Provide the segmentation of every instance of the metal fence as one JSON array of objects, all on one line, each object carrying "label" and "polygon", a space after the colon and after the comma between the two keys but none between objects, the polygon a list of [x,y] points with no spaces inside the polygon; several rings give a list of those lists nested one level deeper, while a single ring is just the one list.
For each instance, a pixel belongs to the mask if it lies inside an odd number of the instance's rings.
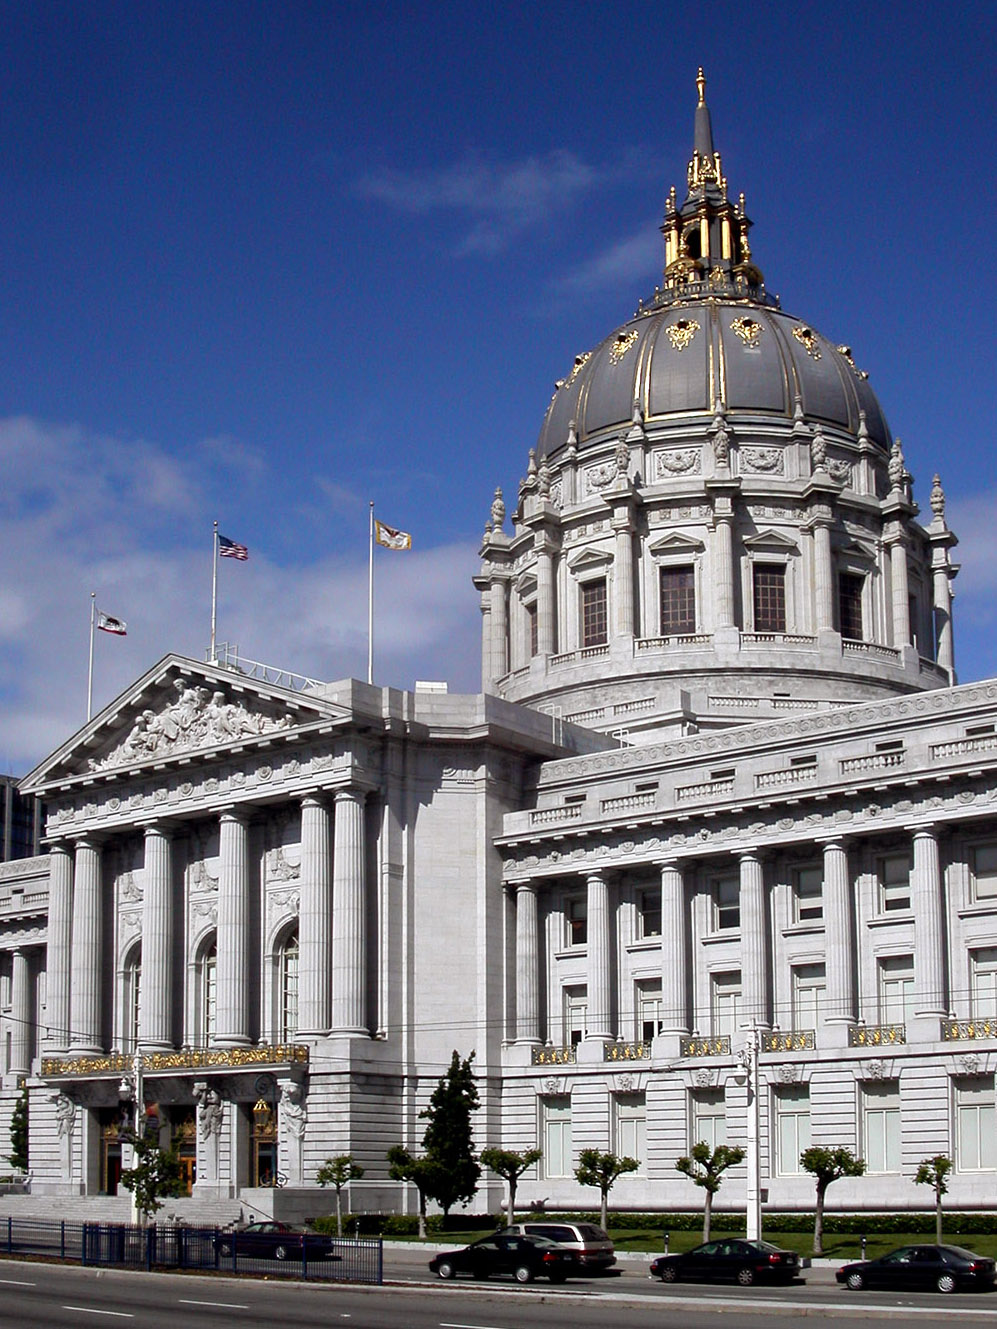
[{"label": "metal fence", "polygon": [[379,1285],[383,1280],[383,1244],[379,1238],[349,1240],[302,1233],[281,1234],[281,1239],[262,1246],[237,1230],[181,1225],[151,1225],[147,1227],[115,1223],[82,1223],[8,1218],[0,1220],[0,1254],[41,1256],[80,1262],[85,1265],[214,1270],[235,1274],[240,1273]]}]

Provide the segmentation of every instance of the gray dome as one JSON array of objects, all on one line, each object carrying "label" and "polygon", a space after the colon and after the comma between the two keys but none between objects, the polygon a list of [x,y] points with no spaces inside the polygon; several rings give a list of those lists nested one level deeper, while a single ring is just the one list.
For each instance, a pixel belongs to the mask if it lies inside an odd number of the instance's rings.
[{"label": "gray dome", "polygon": [[539,437],[538,454],[549,457],[565,444],[573,421],[580,449],[590,440],[602,440],[630,426],[637,402],[646,424],[667,423],[670,416],[711,415],[720,401],[730,414],[792,420],[798,395],[805,418],[858,435],[860,410],[865,413],[868,437],[888,452],[890,440],[885,416],[864,372],[856,368],[848,348],[834,345],[805,322],[769,304],[707,296],[643,310],[589,353],[578,357],[569,375],[558,383]]}]

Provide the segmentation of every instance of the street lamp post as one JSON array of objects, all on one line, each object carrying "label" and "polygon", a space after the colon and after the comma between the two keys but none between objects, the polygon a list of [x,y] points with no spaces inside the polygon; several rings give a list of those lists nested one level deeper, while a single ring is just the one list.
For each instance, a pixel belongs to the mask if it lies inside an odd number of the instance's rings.
[{"label": "street lamp post", "polygon": [[746,1163],[747,1167],[746,1234],[748,1240],[759,1240],[761,1236],[760,1136],[759,1090],[759,1031],[753,1026],[746,1031],[745,1044],[737,1056],[747,1088]]},{"label": "street lamp post", "polygon": [[[136,1166],[139,1160],[137,1154],[135,1142],[143,1137],[145,1124],[145,1108],[141,1053],[137,1048],[132,1057],[131,1069],[125,1073],[119,1085],[119,1098],[130,1106],[129,1118],[132,1130],[133,1150],[132,1167]],[[140,1218],[137,1197],[137,1188],[133,1187],[131,1191],[131,1209],[130,1220],[133,1225],[138,1225]]]}]

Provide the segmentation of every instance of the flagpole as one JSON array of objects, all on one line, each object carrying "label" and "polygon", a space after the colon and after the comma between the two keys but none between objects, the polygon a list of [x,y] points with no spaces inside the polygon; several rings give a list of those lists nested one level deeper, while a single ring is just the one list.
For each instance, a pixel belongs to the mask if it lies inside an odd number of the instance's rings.
[{"label": "flagpole", "polygon": [[92,718],[92,694],[94,650],[95,618],[96,614],[95,607],[95,592],[91,591],[91,603],[89,647],[88,685],[87,694],[87,722]]},{"label": "flagpole", "polygon": [[213,664],[217,664],[216,650],[217,584],[218,550],[218,523],[215,519],[213,527],[212,591],[211,606],[211,624],[209,662]]},{"label": "flagpole", "polygon": [[369,558],[368,581],[368,663],[367,680],[369,684],[373,684],[373,583],[374,545],[374,503],[370,500],[369,507]]}]

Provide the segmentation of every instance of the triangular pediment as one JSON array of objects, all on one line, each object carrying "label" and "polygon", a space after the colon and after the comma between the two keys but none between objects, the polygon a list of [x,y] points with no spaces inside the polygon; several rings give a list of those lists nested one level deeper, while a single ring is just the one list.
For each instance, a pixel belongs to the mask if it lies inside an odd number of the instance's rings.
[{"label": "triangular pediment", "polygon": [[25,792],[42,793],[48,786],[78,777],[99,778],[150,765],[158,765],[193,753],[258,745],[315,723],[348,719],[351,711],[340,703],[257,680],[229,667],[201,663],[170,654],[131,686],[26,777],[21,786]]},{"label": "triangular pediment", "polygon": [[770,530],[765,530],[745,538],[743,542],[745,546],[750,549],[778,550],[786,552],[799,553],[799,547],[794,541],[780,531]]},{"label": "triangular pediment", "polygon": [[568,566],[572,572],[583,571],[600,567],[604,567],[613,562],[612,553],[602,550],[590,548],[579,552],[568,560]]},{"label": "triangular pediment", "polygon": [[704,548],[704,543],[682,532],[671,532],[648,544],[647,549],[650,554],[656,556],[674,554],[691,554],[702,552]]},{"label": "triangular pediment", "polygon": [[835,549],[839,557],[849,558],[866,562],[874,562],[876,558],[875,549],[871,546],[854,539],[848,539]]}]

